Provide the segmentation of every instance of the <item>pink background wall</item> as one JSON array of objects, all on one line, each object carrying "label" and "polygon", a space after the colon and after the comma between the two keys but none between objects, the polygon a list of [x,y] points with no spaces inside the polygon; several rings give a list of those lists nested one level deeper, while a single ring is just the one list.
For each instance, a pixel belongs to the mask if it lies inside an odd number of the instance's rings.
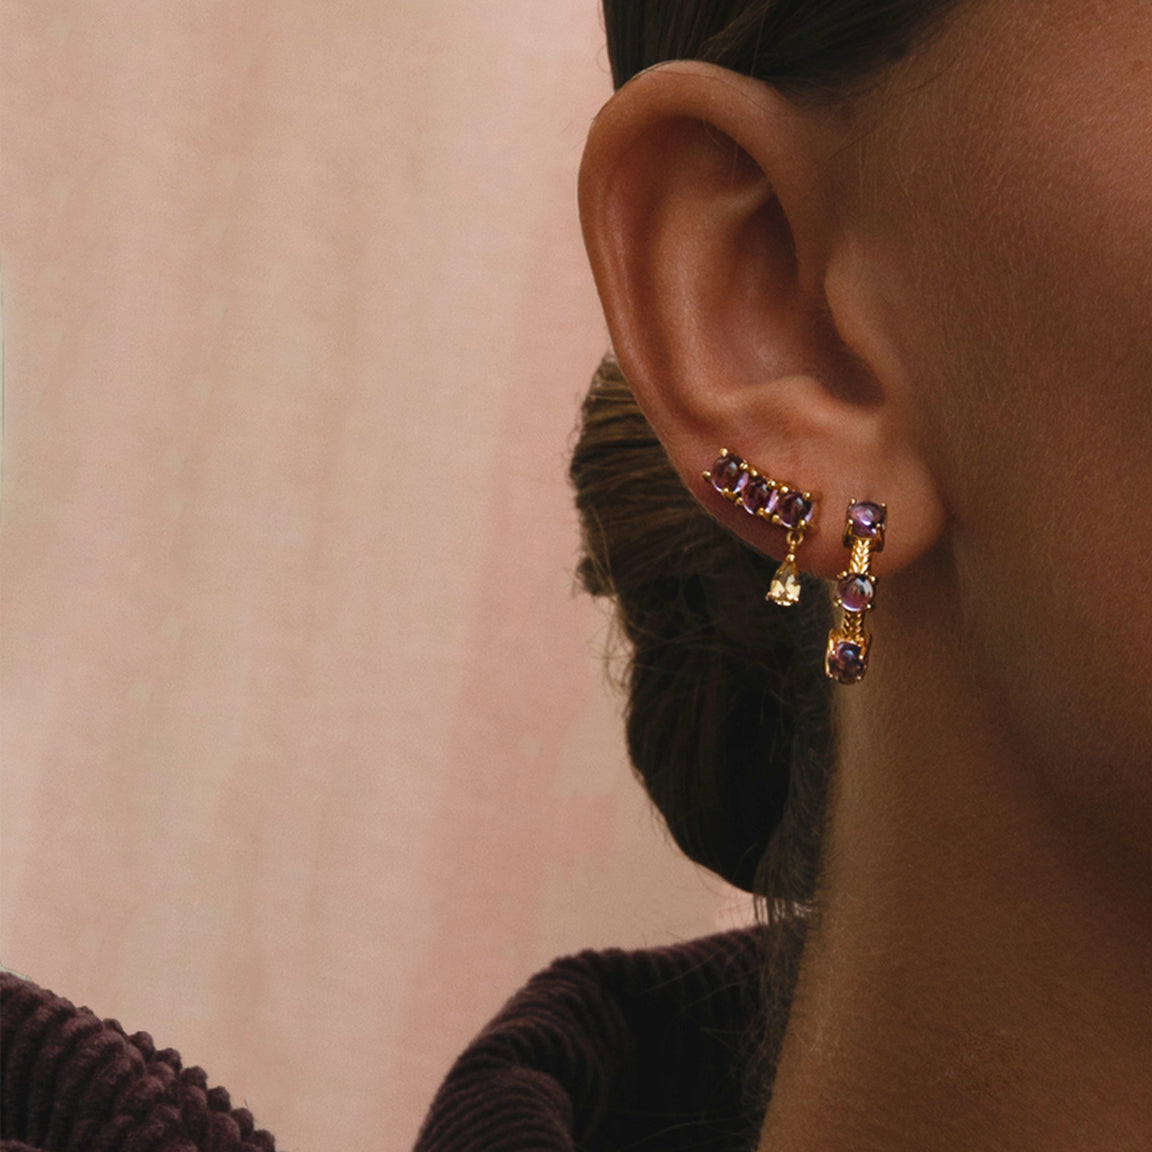
[{"label": "pink background wall", "polygon": [[200,1063],[290,1149],[406,1149],[449,1060],[522,980],[556,955],[585,946],[656,944],[710,930],[746,914],[743,902],[675,856],[626,770],[615,700],[599,663],[608,639],[604,615],[572,591],[576,533],[563,471],[577,403],[607,339],[578,237],[573,183],[585,130],[610,88],[595,0],[119,0],[4,0],[0,29],[3,110],[0,198],[6,375],[2,577],[2,963]]}]

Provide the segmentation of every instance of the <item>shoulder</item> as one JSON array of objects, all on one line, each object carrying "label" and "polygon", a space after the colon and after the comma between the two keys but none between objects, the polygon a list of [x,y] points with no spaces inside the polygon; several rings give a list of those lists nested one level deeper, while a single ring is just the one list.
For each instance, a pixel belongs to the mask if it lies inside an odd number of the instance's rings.
[{"label": "shoulder", "polygon": [[200,1067],[184,1067],[175,1049],[158,1050],[146,1031],[128,1035],[116,1019],[101,1020],[96,1014],[16,973],[0,970],[0,1078],[6,1149],[20,1150],[59,1147],[61,1134],[67,1134],[68,1148],[116,1147],[139,1140],[151,1147],[211,1148],[223,1152],[275,1152],[275,1141],[269,1132],[257,1128],[248,1109],[232,1109],[228,1092],[222,1087],[208,1088],[207,1075]]},{"label": "shoulder", "polygon": [[417,1145],[418,1152],[605,1147],[649,1138],[663,1124],[679,1125],[686,1139],[698,1148],[702,1134],[718,1126],[740,1130],[755,1122],[743,1100],[743,1070],[759,1019],[761,944],[757,929],[742,929],[656,949],[587,951],[559,959],[534,977],[507,1004],[457,1060],[434,1100]]}]

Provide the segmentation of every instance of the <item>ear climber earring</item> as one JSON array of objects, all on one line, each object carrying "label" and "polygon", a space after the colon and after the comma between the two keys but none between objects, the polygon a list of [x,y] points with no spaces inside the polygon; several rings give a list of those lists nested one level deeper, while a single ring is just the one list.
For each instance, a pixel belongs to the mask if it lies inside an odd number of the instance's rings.
[{"label": "ear climber earring", "polygon": [[814,521],[815,499],[812,494],[772,480],[727,449],[722,449],[711,470],[703,472],[703,478],[731,503],[741,506],[746,512],[787,530],[787,555],[775,573],[766,599],[784,607],[796,604],[800,599],[801,585],[795,563],[797,550]]},{"label": "ear climber earring", "polygon": [[886,505],[852,500],[849,504],[843,539],[844,546],[852,548],[847,570],[839,574],[835,595],[836,602],[842,611],[841,626],[829,633],[825,662],[826,675],[842,684],[853,684],[862,679],[867,669],[871,637],[863,629],[864,616],[872,609],[875,589],[875,579],[870,570],[871,554],[883,550],[886,513]]}]

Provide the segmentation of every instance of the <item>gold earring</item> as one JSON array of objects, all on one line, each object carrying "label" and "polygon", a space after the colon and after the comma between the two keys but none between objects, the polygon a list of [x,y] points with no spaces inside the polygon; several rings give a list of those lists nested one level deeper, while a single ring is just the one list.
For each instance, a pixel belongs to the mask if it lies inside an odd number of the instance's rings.
[{"label": "gold earring", "polygon": [[795,565],[797,550],[814,521],[815,499],[812,494],[772,480],[725,447],[710,469],[703,472],[703,479],[730,502],[743,507],[746,512],[786,529],[787,554],[774,575],[766,599],[784,607],[794,605],[799,601],[801,590],[799,575]]},{"label": "gold earring", "polygon": [[849,503],[843,538],[844,546],[852,548],[848,568],[837,577],[836,602],[841,610],[841,625],[829,633],[825,662],[826,675],[842,684],[853,684],[862,679],[867,670],[871,637],[864,631],[863,622],[867,613],[872,609],[875,591],[875,578],[870,571],[871,555],[883,549],[887,505],[853,499]]}]

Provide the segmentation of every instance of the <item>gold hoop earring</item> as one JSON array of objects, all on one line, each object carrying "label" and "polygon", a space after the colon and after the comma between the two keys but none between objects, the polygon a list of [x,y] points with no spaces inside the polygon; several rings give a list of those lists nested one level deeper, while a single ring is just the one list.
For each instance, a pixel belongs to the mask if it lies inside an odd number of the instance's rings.
[{"label": "gold hoop earring", "polygon": [[830,631],[825,659],[825,671],[829,677],[844,685],[860,682],[867,670],[871,639],[863,627],[864,618],[874,605],[875,579],[871,572],[871,555],[883,549],[887,505],[853,499],[849,503],[843,538],[844,546],[852,548],[848,568],[837,577],[835,600],[841,611],[840,628]]}]

